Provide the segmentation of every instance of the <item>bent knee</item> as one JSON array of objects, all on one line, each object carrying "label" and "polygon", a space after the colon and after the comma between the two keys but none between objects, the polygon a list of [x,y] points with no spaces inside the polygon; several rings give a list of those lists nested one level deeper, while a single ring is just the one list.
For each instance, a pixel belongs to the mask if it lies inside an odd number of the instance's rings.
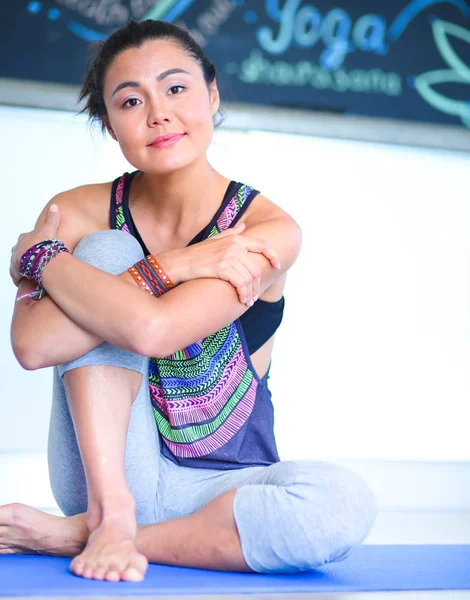
[{"label": "bent knee", "polygon": [[83,261],[89,264],[114,275],[118,275],[143,258],[144,254],[142,249],[138,241],[131,234],[121,230],[112,230],[111,229],[94,232],[84,237],[77,245],[74,250],[73,255]]},{"label": "bent knee", "polygon": [[[374,494],[365,480],[353,471],[342,466],[329,463],[299,465],[297,489],[303,487],[306,500],[304,513],[301,517],[304,525],[303,545],[307,552],[307,561],[311,569],[330,562],[343,560],[356,548],[362,544],[371,530],[377,515],[377,502]],[[317,515],[316,519],[311,517]]]},{"label": "bent knee", "polygon": [[281,570],[285,572],[304,571],[320,567],[328,563],[344,560],[353,550],[362,544],[373,526],[377,513],[377,504],[375,496],[367,483],[356,473],[344,467],[326,462],[293,461],[285,464],[284,470],[289,474],[283,485],[291,515],[287,520],[291,522],[288,528],[283,528],[285,538],[283,543],[284,551],[284,563]]}]

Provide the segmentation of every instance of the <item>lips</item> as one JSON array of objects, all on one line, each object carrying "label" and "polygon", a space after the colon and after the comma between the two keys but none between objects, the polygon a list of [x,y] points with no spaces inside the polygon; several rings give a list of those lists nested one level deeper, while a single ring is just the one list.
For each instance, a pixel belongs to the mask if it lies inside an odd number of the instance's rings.
[{"label": "lips", "polygon": [[149,145],[150,146],[162,147],[170,145],[180,140],[185,134],[175,133],[170,133],[158,137],[152,141]]}]

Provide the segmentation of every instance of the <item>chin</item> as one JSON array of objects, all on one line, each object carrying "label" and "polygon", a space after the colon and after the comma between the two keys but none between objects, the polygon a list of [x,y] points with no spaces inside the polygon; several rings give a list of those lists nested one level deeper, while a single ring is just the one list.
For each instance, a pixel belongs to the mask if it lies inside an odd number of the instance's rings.
[{"label": "chin", "polygon": [[161,175],[168,175],[175,172],[183,170],[189,167],[206,155],[205,154],[194,156],[175,156],[171,157],[169,156],[162,160],[155,159],[151,162],[147,160],[145,166],[140,167],[140,169],[150,174]]},{"label": "chin", "polygon": [[146,172],[150,174],[161,175],[168,175],[184,169],[190,165],[193,161],[174,161],[165,164],[159,163],[157,161],[147,166]]},{"label": "chin", "polygon": [[206,157],[206,146],[197,149],[193,148],[190,152],[186,147],[186,152],[176,151],[176,149],[161,150],[152,155],[147,153],[136,155],[136,152],[126,154],[123,150],[123,153],[128,162],[140,171],[153,175],[168,175],[177,171],[183,170]]}]

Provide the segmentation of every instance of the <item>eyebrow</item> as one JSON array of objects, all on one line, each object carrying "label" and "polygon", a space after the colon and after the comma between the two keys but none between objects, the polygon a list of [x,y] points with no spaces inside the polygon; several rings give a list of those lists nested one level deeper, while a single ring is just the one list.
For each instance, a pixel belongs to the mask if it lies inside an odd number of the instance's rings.
[{"label": "eyebrow", "polygon": [[[192,74],[180,68],[174,68],[163,72],[155,78],[159,82],[160,82],[170,75],[177,73],[183,73],[188,75]],[[139,82],[133,81],[126,81],[119,84],[112,93],[112,97],[120,90],[126,87],[140,87]]]}]

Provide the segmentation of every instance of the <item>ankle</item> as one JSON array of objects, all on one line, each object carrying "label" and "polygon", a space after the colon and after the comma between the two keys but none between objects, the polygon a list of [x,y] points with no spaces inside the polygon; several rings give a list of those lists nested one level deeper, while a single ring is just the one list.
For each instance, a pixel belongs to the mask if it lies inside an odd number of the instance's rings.
[{"label": "ankle", "polygon": [[103,521],[111,521],[113,520],[132,523],[135,522],[135,514],[136,508],[134,499],[130,493],[123,493],[117,494],[115,493],[111,495],[104,494],[89,501],[86,522],[90,533],[102,524]]}]

